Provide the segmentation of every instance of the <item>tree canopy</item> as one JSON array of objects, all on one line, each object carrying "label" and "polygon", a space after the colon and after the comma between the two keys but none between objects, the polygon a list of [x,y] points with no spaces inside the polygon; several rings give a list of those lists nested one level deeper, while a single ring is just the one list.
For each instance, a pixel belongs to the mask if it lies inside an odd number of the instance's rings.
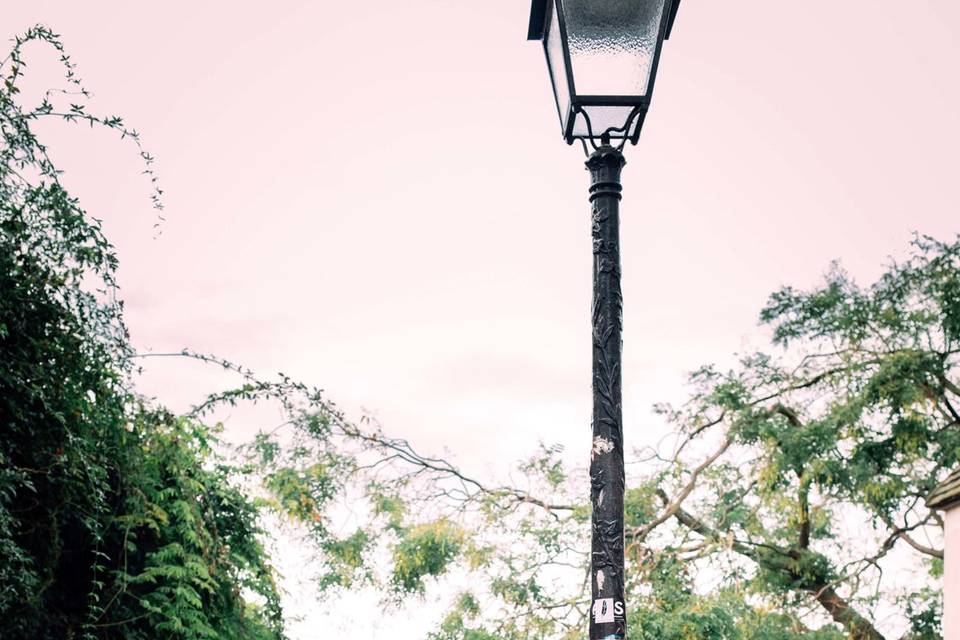
[{"label": "tree canopy", "polygon": [[[192,410],[179,416],[135,392],[136,353],[129,341],[115,284],[116,256],[99,223],[68,194],[32,125],[42,118],[60,118],[115,130],[139,146],[139,136],[118,118],[89,114],[85,91],[56,34],[38,26],[19,38],[0,68],[0,426],[0,635],[4,638],[284,638],[284,612],[266,544],[272,538],[264,517],[278,517],[301,534],[321,567],[317,588],[330,597],[361,586],[378,590],[386,607],[427,598],[442,600],[446,609],[430,640],[580,638],[589,608],[589,513],[587,468],[566,466],[559,448],[547,445],[519,465],[519,483],[470,476],[449,460],[430,455],[367,418],[351,421],[317,389],[282,375],[267,379],[229,361],[189,352],[178,354],[224,368],[240,381],[236,386],[201,398]],[[760,315],[772,338],[768,351],[747,355],[730,371],[708,365],[690,375],[690,399],[682,405],[657,407],[675,434],[655,448],[636,451],[628,466],[626,516],[629,628],[633,639],[931,639],[940,637],[943,522],[923,502],[938,480],[957,467],[960,454],[960,242],[917,237],[906,260],[891,263],[876,283],[861,287],[836,267],[811,291],[783,288],[771,296]],[[46,43],[61,54],[67,85],[27,111],[17,101],[27,42]],[[239,447],[227,442],[213,416],[218,408],[248,402],[272,403],[284,418]],[[343,505],[350,504],[356,526],[343,534]],[[160,204],[151,157],[139,149]]]},{"label": "tree canopy", "polygon": [[[943,521],[924,501],[939,481],[957,467],[960,454],[960,243],[916,237],[908,260],[891,264],[871,286],[859,286],[835,265],[820,287],[804,292],[787,287],[771,295],[760,317],[773,336],[770,352],[747,355],[733,371],[706,366],[690,375],[691,396],[683,406],[658,406],[676,436],[656,449],[638,451],[628,469],[626,504],[626,546],[631,636],[639,638],[851,637],[866,640],[940,637]],[[585,469],[564,469],[555,449],[548,448],[522,466],[528,484],[520,488],[491,488],[405,449],[403,462],[444,489],[448,520],[472,524],[461,562],[475,566],[476,581],[454,603],[436,638],[580,637],[589,610],[588,511]],[[409,490],[405,475],[391,485],[398,496]],[[422,512],[423,497],[411,497],[406,511]],[[426,498],[437,510],[437,493]]]}]

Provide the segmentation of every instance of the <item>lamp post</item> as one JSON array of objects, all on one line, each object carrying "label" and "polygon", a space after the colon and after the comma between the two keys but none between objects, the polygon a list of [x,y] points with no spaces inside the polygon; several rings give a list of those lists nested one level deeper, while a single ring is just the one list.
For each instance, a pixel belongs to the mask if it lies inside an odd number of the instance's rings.
[{"label": "lamp post", "polygon": [[620,172],[625,163],[622,151],[628,141],[636,145],[650,102],[663,41],[669,37],[680,0],[532,0],[528,39],[543,43],[564,139],[570,144],[579,140],[588,156],[586,164],[591,176],[589,195],[592,207],[593,269],[592,329],[593,339],[592,377],[593,395],[591,463],[590,468],[592,518],[590,640],[620,640],[626,637],[626,612],[624,562],[624,458],[622,424],[621,365],[622,301],[620,283],[619,212],[621,193]]}]

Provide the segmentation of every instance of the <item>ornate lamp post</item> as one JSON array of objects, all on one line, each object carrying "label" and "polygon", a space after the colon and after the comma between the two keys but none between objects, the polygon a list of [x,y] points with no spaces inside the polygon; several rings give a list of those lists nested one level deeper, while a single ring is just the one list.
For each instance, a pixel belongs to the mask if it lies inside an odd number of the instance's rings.
[{"label": "ornate lamp post", "polygon": [[592,204],[593,264],[593,396],[591,476],[592,527],[590,640],[619,640],[626,637],[624,561],[624,466],[622,429],[621,362],[622,297],[620,286],[619,205],[621,198],[620,172],[625,163],[622,151],[628,140],[636,145],[649,106],[663,41],[669,37],[680,0],[533,0],[528,38],[543,43],[564,139],[570,144],[579,140],[589,157],[586,163],[591,175],[590,200]]}]

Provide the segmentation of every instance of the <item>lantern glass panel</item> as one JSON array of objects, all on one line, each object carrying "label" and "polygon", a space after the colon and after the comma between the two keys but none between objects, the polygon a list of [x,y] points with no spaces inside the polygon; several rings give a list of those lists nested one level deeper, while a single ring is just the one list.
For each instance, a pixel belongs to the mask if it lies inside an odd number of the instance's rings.
[{"label": "lantern glass panel", "polygon": [[613,96],[646,96],[653,66],[664,9],[665,0],[562,0],[576,95]]},{"label": "lantern glass panel", "polygon": [[[612,128],[624,128],[634,107],[630,106],[606,106],[586,106],[581,108],[589,118],[593,136],[599,136]],[[572,135],[576,137],[587,137],[591,134],[588,130],[586,119],[582,113],[577,113],[573,128]],[[631,123],[630,130],[625,133],[621,131],[610,132],[611,137],[616,138],[631,137],[639,122],[639,116]]]},{"label": "lantern glass panel", "polygon": [[570,92],[567,79],[566,67],[556,3],[555,1],[551,1],[547,27],[546,52],[550,73],[554,88],[562,127],[565,131],[567,118],[570,111]]}]

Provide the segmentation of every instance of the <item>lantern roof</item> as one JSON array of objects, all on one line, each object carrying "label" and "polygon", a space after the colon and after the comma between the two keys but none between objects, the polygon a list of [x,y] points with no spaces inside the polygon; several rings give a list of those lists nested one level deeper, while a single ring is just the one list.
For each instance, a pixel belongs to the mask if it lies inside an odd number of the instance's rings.
[{"label": "lantern roof", "polygon": [[960,506],[960,468],[945,479],[941,484],[936,487],[927,499],[926,504],[930,509],[945,510],[955,507]]},{"label": "lantern roof", "polygon": [[[532,0],[529,26],[528,31],[528,40],[541,40],[544,35],[544,29],[546,14],[548,3],[556,0]],[[669,39],[674,23],[680,2],[680,0],[673,0],[665,34],[665,39]]]}]

